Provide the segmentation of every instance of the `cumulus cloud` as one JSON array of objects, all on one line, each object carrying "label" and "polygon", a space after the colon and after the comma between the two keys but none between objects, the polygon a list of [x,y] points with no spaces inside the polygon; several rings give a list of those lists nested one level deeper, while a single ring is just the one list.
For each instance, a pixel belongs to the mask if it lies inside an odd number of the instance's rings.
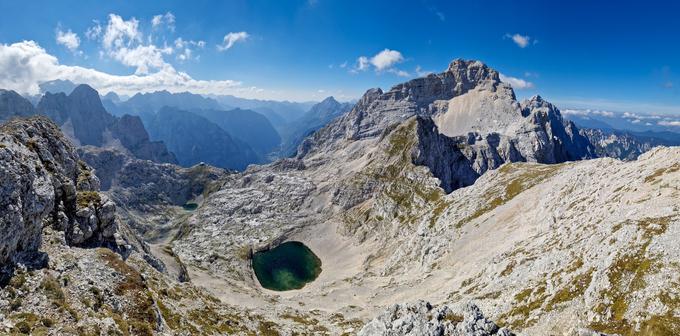
[{"label": "cumulus cloud", "polygon": [[77,50],[80,45],[80,39],[77,34],[72,32],[70,29],[65,32],[60,29],[57,29],[56,34],[56,43],[64,46],[71,51],[74,52]]},{"label": "cumulus cloud", "polygon": [[401,77],[410,77],[410,74],[407,72],[406,71],[392,68],[390,69],[387,70],[387,71]]},{"label": "cumulus cloud", "polygon": [[140,92],[150,92],[160,90],[167,90],[173,92],[179,92],[188,91],[200,94],[240,94],[262,90],[254,87],[242,87],[240,82],[232,80],[197,80],[185,73],[175,70],[172,66],[168,65],[153,73],[142,75],[138,74],[130,75],[114,75],[88,68],[76,66],[69,66],[60,64],[57,58],[49,53],[34,41],[25,41],[12,44],[0,44],[0,87],[14,90],[20,93],[33,95],[39,93],[39,83],[59,79],[71,81],[75,83],[86,83],[92,86],[103,94],[112,91],[121,94],[131,95]]},{"label": "cumulus cloud", "polygon": [[160,69],[171,66],[165,62],[163,55],[173,53],[173,49],[169,47],[160,48],[154,45],[138,45],[137,47],[131,48],[124,47],[110,51],[109,55],[114,59],[127,66],[135,67],[136,69],[135,74],[148,74],[153,69]]},{"label": "cumulus cloud", "polygon": [[402,62],[404,59],[401,53],[398,51],[388,49],[384,49],[384,50],[380,52],[374,56],[370,59],[371,64],[379,71],[389,68],[398,63]]},{"label": "cumulus cloud", "polygon": [[372,67],[376,72],[380,72],[384,71],[393,73],[399,76],[406,77],[410,76],[409,72],[394,68],[395,65],[404,61],[404,57],[399,51],[387,49],[384,49],[372,57],[362,56],[358,57],[355,66],[351,71],[355,73],[361,71],[365,71]]},{"label": "cumulus cloud", "polygon": [[529,89],[534,87],[534,83],[522,79],[504,75],[505,74],[500,74],[500,79],[501,81],[509,84],[515,89]]},{"label": "cumulus cloud", "polygon": [[217,45],[217,49],[220,51],[225,51],[229,49],[236,43],[240,41],[244,41],[248,39],[250,35],[247,32],[244,31],[240,32],[231,32],[224,36],[223,40],[223,44]]},{"label": "cumulus cloud", "polygon": [[142,34],[139,29],[139,21],[133,17],[129,20],[124,20],[121,16],[114,14],[109,14],[109,19],[108,24],[103,35],[102,42],[104,48],[109,49],[119,48],[130,45],[136,42],[141,44],[142,38]]},{"label": "cumulus cloud", "polygon": [[526,47],[530,44],[531,38],[531,37],[523,35],[517,33],[515,34],[506,34],[503,38],[511,39],[515,44],[521,48],[525,48]]},{"label": "cumulus cloud", "polygon": [[[147,74],[154,70],[172,67],[165,61],[164,56],[169,55],[174,53],[174,49],[166,45],[161,47],[153,44],[143,44],[143,34],[140,29],[140,22],[134,17],[128,20],[123,19],[121,16],[114,14],[109,14],[107,26],[103,28],[96,22],[95,26],[91,27],[86,34],[95,38],[101,37],[101,44],[102,48],[100,55],[109,57],[117,61],[126,66],[135,67],[135,73],[139,75]],[[160,16],[160,21],[168,23],[174,23],[174,16],[170,13]]]}]

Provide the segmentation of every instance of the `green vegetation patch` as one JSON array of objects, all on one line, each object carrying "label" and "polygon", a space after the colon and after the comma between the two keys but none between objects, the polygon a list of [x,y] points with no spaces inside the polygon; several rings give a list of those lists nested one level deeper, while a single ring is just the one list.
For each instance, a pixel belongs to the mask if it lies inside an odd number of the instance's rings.
[{"label": "green vegetation patch", "polygon": [[83,208],[92,205],[95,207],[99,207],[101,204],[101,198],[98,192],[92,191],[78,191],[76,196],[78,207]]},{"label": "green vegetation patch", "polygon": [[465,224],[491,211],[500,206],[505,204],[524,191],[529,189],[539,184],[557,173],[564,164],[554,164],[548,165],[517,163],[512,163],[504,165],[497,170],[499,174],[498,179],[502,179],[507,182],[504,189],[500,192],[493,190],[483,197],[486,199],[485,205],[481,207],[469,216],[457,223],[456,227],[461,227]]}]

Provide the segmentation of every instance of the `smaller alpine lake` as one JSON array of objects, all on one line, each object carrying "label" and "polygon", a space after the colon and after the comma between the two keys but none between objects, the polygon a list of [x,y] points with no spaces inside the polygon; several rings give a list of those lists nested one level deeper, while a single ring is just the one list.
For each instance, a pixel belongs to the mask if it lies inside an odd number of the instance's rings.
[{"label": "smaller alpine lake", "polygon": [[321,261],[310,249],[301,242],[293,241],[289,241],[266,251],[256,252],[252,258],[252,266],[258,280],[263,287],[271,290],[280,291],[284,291],[303,288],[306,284],[315,280],[322,271],[321,265]]}]

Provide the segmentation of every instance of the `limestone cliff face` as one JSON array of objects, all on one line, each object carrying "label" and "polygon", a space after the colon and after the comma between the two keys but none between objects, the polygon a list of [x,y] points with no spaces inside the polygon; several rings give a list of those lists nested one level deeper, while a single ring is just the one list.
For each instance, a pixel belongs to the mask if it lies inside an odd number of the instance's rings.
[{"label": "limestone cliff face", "polygon": [[[98,191],[99,183],[91,168],[81,160],[74,147],[54,123],[44,116],[15,118],[0,127],[0,334],[65,335],[208,335],[272,333],[278,330],[289,330],[296,333],[306,332],[307,327],[304,323],[285,319],[292,311],[251,310],[239,305],[227,305],[197,286],[188,283],[180,284],[167,274],[163,264],[149,253],[149,249],[118,217],[118,209],[107,195]],[[310,315],[293,313],[303,320],[311,319]],[[193,177],[200,179],[204,173],[195,171]]]},{"label": "limestone cliff face", "polygon": [[0,263],[10,262],[17,253],[36,252],[40,245],[42,227],[50,225],[59,231],[64,231],[66,240],[70,245],[126,245],[121,236],[116,237],[117,225],[115,218],[115,204],[99,193],[99,181],[88,166],[80,160],[73,146],[63,136],[56,125],[45,117],[33,117],[29,119],[14,119],[0,127],[0,178],[2,182],[0,211],[2,236]]},{"label": "limestone cliff face", "polygon": [[[387,92],[376,89],[369,90],[349,113],[305,140],[299,149],[298,158],[312,157],[343,148],[358,140],[375,138],[394,126],[413,116],[433,120],[438,132],[451,139],[446,147],[455,147],[464,154],[470,164],[470,168],[480,175],[505,163],[523,161],[546,163],[556,163],[595,157],[588,139],[582,136],[574,124],[564,120],[556,107],[538,96],[522,102],[518,102],[511,87],[501,82],[498,72],[477,61],[454,60],[445,72],[428,76],[397,85]],[[452,185],[465,186],[474,181],[466,177],[453,182],[451,175],[441,175],[443,162],[436,162],[440,166],[435,169],[450,192]],[[449,160],[447,150],[437,157],[444,161]],[[433,162],[440,160],[433,157],[426,162]]]}]

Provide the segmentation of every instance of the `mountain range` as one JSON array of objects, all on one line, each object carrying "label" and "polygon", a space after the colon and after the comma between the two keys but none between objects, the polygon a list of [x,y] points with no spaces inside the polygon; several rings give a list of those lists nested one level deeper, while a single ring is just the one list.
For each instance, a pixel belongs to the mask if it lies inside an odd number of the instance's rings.
[{"label": "mountain range", "polygon": [[45,115],[58,124],[73,141],[81,145],[106,146],[116,147],[130,152],[134,157],[160,162],[176,162],[174,155],[170,153],[162,142],[151,141],[139,117],[127,115],[120,117],[116,117],[108,113],[104,108],[96,91],[87,85],[79,85],[68,95],[61,93],[52,94],[48,92],[41,98],[36,108],[26,99],[14,92],[4,90],[0,92],[0,121],[7,120],[13,117],[20,116]]},{"label": "mountain range", "polygon": [[[671,143],[624,132],[580,127],[540,95],[519,101],[510,85],[502,81],[500,73],[480,61],[456,59],[443,71],[396,85],[388,90],[370,89],[354,104],[341,104],[331,97],[305,111],[293,113],[267,125],[279,134],[283,152],[296,152],[264,164],[250,164],[275,143],[276,137],[251,138],[260,148],[245,142],[228,121],[239,119],[222,111],[226,102],[212,96],[220,108],[171,107],[146,94],[155,107],[127,108],[140,116],[115,117],[105,112],[94,89],[78,85],[71,94],[46,94],[34,114],[12,91],[1,91],[0,111],[5,122],[0,128],[0,237],[0,313],[8,317],[0,329],[17,333],[168,335],[200,334],[405,335],[667,335],[680,329],[680,293],[676,237],[680,228],[680,148],[656,146]],[[297,290],[278,292],[263,288],[253,269],[253,256],[289,241],[303,242],[321,261],[319,277]],[[140,159],[126,147],[106,145],[114,141],[129,143],[122,130],[147,129],[151,139],[161,138],[183,166]],[[266,126],[263,117],[237,111],[238,116],[249,116],[238,125]],[[106,100],[119,107],[126,104],[112,95]],[[239,166],[241,173],[211,166]],[[295,123],[295,131],[280,132]],[[174,94],[160,93],[170,101]]]}]

